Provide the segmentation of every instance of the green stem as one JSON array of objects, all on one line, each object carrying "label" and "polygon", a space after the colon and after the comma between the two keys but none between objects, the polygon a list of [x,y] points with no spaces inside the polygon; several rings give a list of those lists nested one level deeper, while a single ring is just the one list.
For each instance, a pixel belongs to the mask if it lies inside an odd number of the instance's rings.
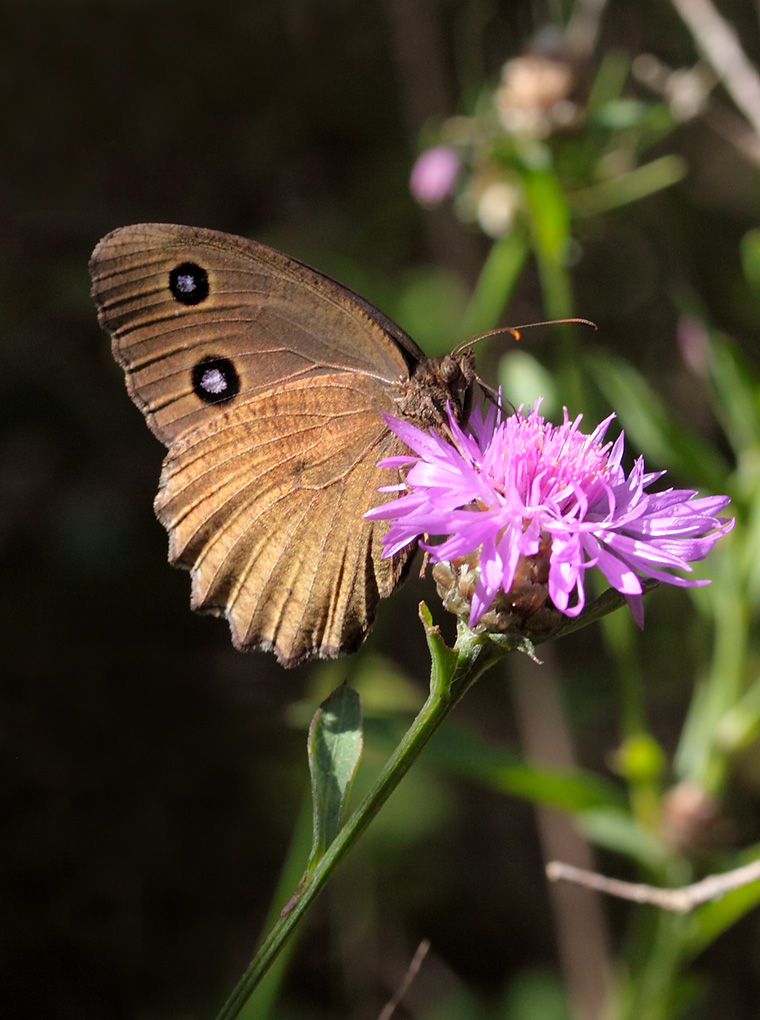
[{"label": "green stem", "polygon": [[613,1014],[621,1020],[640,1020],[643,1016],[650,1020],[671,1020],[676,1015],[675,1000],[676,985],[684,952],[684,936],[688,922],[684,916],[661,912],[653,920],[653,930],[648,931],[646,956],[636,967],[629,981],[627,1000]]},{"label": "green stem", "polygon": [[[299,890],[289,911],[276,923],[220,1012],[216,1020],[236,1020],[250,996],[320,892],[339,863],[378,812],[437,729],[477,678],[505,652],[493,643],[461,631],[455,652],[442,653],[434,651],[430,694],[419,713],[386,764],[371,791],[347,821],[324,855],[305,877],[305,883]],[[428,627],[428,639],[437,640]]]}]

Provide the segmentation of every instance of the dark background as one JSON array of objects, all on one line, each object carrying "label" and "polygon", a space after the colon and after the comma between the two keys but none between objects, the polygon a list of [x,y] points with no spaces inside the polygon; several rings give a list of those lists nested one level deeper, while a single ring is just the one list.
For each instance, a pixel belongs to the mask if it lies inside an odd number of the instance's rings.
[{"label": "dark background", "polygon": [[[475,84],[496,81],[502,61],[522,51],[550,14],[542,3],[447,0],[344,0],[117,2],[15,0],[4,5],[0,38],[0,479],[0,626],[3,636],[0,850],[3,1016],[117,1020],[211,1017],[235,982],[259,936],[308,784],[301,699],[313,706],[347,674],[380,686],[389,660],[396,662],[406,711],[424,691],[425,653],[415,605],[435,595],[415,578],[384,609],[360,662],[284,672],[269,655],[238,655],[230,646],[225,624],[189,613],[189,578],[166,565],[166,537],[151,512],[163,452],[129,401],[89,298],[87,259],[98,238],[118,225],[151,220],[196,224],[256,237],[318,266],[366,295],[410,329],[401,298],[422,268],[442,265],[466,289],[475,279],[489,243],[446,210],[422,212],[407,192],[408,173],[429,119],[452,115]],[[557,970],[557,952],[533,815],[524,802],[496,796],[423,763],[385,822],[348,864],[306,925],[275,1016],[377,1017],[422,936],[434,943],[420,993],[455,1001],[461,985],[495,1003],[513,980]],[[599,322],[604,343],[627,354],[687,419],[701,413],[675,367],[673,289],[686,282],[751,353],[758,313],[737,290],[739,238],[760,213],[757,173],[700,126],[685,127],[676,140],[692,171],[680,187],[606,220],[577,269],[578,307]],[[583,699],[571,711],[583,762],[606,774],[615,723],[596,637],[563,642],[560,659]],[[611,4],[599,47],[652,52],[676,66],[694,61],[693,42],[667,3]],[[461,708],[462,721],[501,742],[517,738],[503,675],[485,679]],[[688,679],[669,675],[653,693],[652,711],[666,742],[683,715]],[[757,924],[750,919],[704,966],[715,978],[726,959],[757,958]],[[543,317],[535,271],[527,270],[507,321]],[[751,56],[759,53],[753,5],[723,4]],[[750,976],[724,1000],[725,1016],[753,1016],[757,978]],[[676,597],[668,594],[652,640],[666,641]],[[551,337],[541,336],[531,349],[550,358]],[[615,932],[619,907],[608,911]]]}]

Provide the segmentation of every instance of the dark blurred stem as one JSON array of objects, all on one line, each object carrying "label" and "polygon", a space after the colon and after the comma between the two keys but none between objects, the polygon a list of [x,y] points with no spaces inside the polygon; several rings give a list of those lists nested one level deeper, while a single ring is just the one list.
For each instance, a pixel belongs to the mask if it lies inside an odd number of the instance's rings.
[{"label": "dark blurred stem", "polygon": [[439,655],[434,654],[430,694],[424,705],[385,766],[372,790],[350,817],[324,855],[306,876],[288,908],[269,934],[218,1016],[218,1020],[233,1020],[240,1016],[256,986],[278,955],[342,859],[379,811],[437,729],[479,676],[505,653],[491,642],[479,640],[472,635],[459,642],[455,654],[439,644]]},{"label": "dark blurred stem", "polygon": [[[597,1020],[602,1017],[608,981],[612,971],[607,928],[598,893],[589,890],[552,883],[548,890],[555,919],[558,952],[572,1015],[578,1020]],[[572,769],[576,764],[561,701],[558,676],[554,661],[554,645],[542,647],[543,668],[538,668],[525,656],[514,656],[510,659],[516,715],[526,757],[532,763]],[[535,812],[544,861],[561,860],[589,870],[594,870],[594,862],[588,842],[579,834],[566,816],[539,806]]]},{"label": "dark blurred stem", "polygon": [[601,18],[607,5],[607,0],[576,0],[566,28],[565,41],[567,51],[574,60],[588,60],[594,51],[599,35]]},{"label": "dark blurred stem", "polygon": [[[386,0],[385,6],[398,85],[398,94],[407,128],[411,152],[415,153],[420,145],[420,137],[427,126],[439,123],[452,114],[454,107],[443,31],[440,20],[440,4],[430,0]],[[460,226],[446,205],[427,211],[424,219],[430,253],[435,263],[451,266],[469,279],[476,276],[481,257],[474,237]]]}]

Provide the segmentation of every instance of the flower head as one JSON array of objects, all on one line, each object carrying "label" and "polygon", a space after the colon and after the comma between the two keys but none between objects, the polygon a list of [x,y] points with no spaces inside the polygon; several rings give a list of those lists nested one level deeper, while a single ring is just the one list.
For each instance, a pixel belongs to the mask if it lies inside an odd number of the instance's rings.
[{"label": "flower head", "polygon": [[[703,559],[734,521],[715,516],[730,500],[724,496],[698,498],[694,490],[645,491],[666,472],[646,473],[641,456],[627,475],[621,464],[624,450],[624,434],[613,443],[604,439],[613,414],[588,435],[580,431],[581,415],[571,421],[565,409],[563,422],[556,426],[541,417],[539,400],[527,416],[519,410],[506,418],[493,405],[485,415],[476,410],[465,432],[449,413],[450,441],[388,415],[385,420],[415,455],[382,460],[380,465],[406,469],[405,485],[380,491],[404,491],[399,497],[372,510],[365,516],[392,522],[384,540],[384,555],[389,557],[420,536],[444,538],[439,544],[421,543],[434,562],[465,563],[472,579],[469,624],[475,626],[498,598],[516,599],[527,575],[543,581],[552,607],[568,616],[577,616],[585,606],[585,571],[597,566],[611,586],[625,595],[637,624],[643,625],[642,577],[682,586],[697,586],[710,582],[673,575],[672,570],[691,572],[691,562]],[[471,574],[474,556],[478,570]]]}]

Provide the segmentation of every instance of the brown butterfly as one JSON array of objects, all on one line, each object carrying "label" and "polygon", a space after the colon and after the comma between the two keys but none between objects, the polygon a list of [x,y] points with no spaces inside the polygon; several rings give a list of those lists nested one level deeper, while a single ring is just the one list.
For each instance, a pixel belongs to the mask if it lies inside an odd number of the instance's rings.
[{"label": "brown butterfly", "polygon": [[398,473],[376,467],[379,459],[406,451],[380,415],[384,411],[445,433],[447,401],[462,420],[467,417],[474,379],[473,355],[469,350],[430,360],[404,331],[360,296],[300,262],[253,241],[210,230],[165,224],[141,224],[118,229],[99,241],[89,266],[100,322],[111,335],[114,356],[125,370],[128,392],[167,449],[154,510],[170,535],[169,562],[191,570],[193,609],[227,617],[236,648],[272,650],[284,666],[356,650],[376,618],[379,600],[390,595],[405,573],[417,543],[384,560],[381,541],[388,524],[365,520],[364,512],[386,499],[377,489],[398,480]]}]

